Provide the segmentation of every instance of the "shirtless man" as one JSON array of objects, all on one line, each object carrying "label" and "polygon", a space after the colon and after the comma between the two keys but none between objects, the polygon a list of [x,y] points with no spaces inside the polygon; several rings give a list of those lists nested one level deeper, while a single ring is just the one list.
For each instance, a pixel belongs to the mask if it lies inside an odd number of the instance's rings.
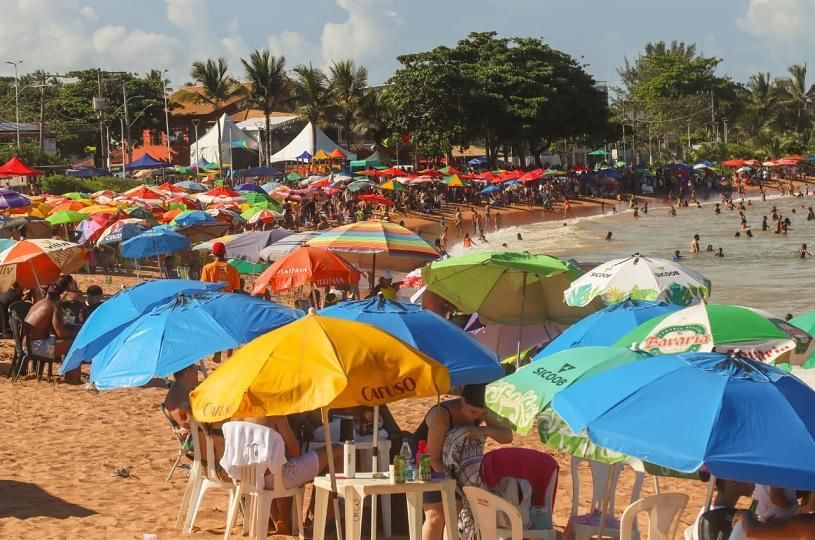
[{"label": "shirtless man", "polygon": [[189,400],[189,394],[198,384],[198,371],[197,366],[193,364],[173,374],[174,381],[171,385],[163,405],[171,419],[180,427],[189,430],[192,416]]},{"label": "shirtless man", "polygon": [[[24,321],[31,326],[30,335],[32,355],[59,360],[68,352],[76,333],[65,324],[63,312],[60,303],[61,296],[65,291],[58,281],[48,285],[46,297],[34,304]],[[67,375],[65,381],[69,383]]]}]

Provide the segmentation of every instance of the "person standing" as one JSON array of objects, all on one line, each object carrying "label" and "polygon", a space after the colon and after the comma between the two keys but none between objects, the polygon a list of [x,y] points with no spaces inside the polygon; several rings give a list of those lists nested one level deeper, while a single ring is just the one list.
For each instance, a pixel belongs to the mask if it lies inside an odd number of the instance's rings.
[{"label": "person standing", "polygon": [[693,253],[699,253],[700,249],[699,245],[700,237],[698,234],[694,234],[693,238],[690,244],[690,252]]},{"label": "person standing", "polygon": [[240,282],[240,275],[236,268],[226,261],[225,245],[220,242],[215,242],[212,247],[212,253],[215,258],[214,261],[204,266],[201,272],[201,281],[214,283],[223,282],[226,284],[223,290],[226,292],[234,292],[241,289]]}]

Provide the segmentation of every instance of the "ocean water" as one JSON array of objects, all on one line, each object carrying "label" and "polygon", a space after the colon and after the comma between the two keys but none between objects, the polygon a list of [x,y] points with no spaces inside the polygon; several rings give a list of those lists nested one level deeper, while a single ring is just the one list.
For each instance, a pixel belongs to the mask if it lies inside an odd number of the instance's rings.
[{"label": "ocean water", "polygon": [[[801,260],[796,254],[802,243],[807,243],[810,251],[815,254],[815,221],[806,221],[807,206],[815,206],[815,199],[782,198],[753,199],[744,213],[754,236],[733,237],[739,229],[739,212],[722,206],[721,215],[715,215],[713,202],[704,203],[702,207],[677,208],[677,216],[669,216],[668,208],[652,206],[646,215],[634,218],[626,203],[618,205],[618,213],[532,224],[487,232],[488,245],[479,245],[472,249],[523,251],[551,255],[584,263],[600,263],[635,253],[669,259],[677,248],[685,258],[682,263],[706,276],[712,283],[711,302],[741,305],[762,308],[781,316],[790,313],[798,315],[815,309],[815,257]],[[793,223],[787,235],[774,235],[771,211],[773,206]],[[690,254],[689,248],[693,234],[700,234],[701,254]],[[721,246],[726,257],[720,259],[704,249],[710,244],[716,251]],[[771,231],[760,231],[763,215],[768,215]],[[461,253],[464,249],[459,245],[451,249],[451,254]],[[612,231],[612,240],[606,242],[605,235]],[[523,240],[516,240],[519,232]]]}]

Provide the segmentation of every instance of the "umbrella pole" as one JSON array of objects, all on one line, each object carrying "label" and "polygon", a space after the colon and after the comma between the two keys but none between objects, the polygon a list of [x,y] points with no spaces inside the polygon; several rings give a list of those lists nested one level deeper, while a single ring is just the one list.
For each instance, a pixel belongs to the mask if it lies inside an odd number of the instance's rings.
[{"label": "umbrella pole", "polygon": [[375,281],[376,263],[376,254],[375,252],[372,256],[372,267],[369,280],[369,293],[373,291]]},{"label": "umbrella pole", "polygon": [[[376,478],[378,472],[378,461],[379,457],[378,448],[379,424],[379,406],[377,405],[373,408],[372,461],[372,465],[373,477]],[[378,496],[373,496],[371,500],[371,538],[374,539],[377,537],[377,528]]]},{"label": "umbrella pole", "polygon": [[610,493],[611,488],[618,464],[615,463],[610,466],[601,513],[597,537],[599,539],[603,538],[604,527],[608,509],[610,497],[614,495]]},{"label": "umbrella pole", "polygon": [[713,493],[716,480],[715,476],[711,474],[708,483],[705,501],[703,508],[704,513],[709,510],[712,502],[713,497]]},{"label": "umbrella pole", "polygon": [[29,259],[29,264],[31,268],[32,273],[34,277],[37,288],[41,288],[41,284],[39,280],[38,275],[34,267],[32,259]]},{"label": "umbrella pole", "polygon": [[525,298],[527,279],[527,274],[525,271],[523,274],[522,296],[521,303],[521,319],[520,323],[518,327],[518,333],[517,352],[515,366],[516,368],[520,367],[521,345],[522,341],[523,329],[523,321],[525,313]]},{"label": "umbrella pole", "polygon": [[338,491],[337,487],[335,466],[333,456],[333,451],[331,439],[330,425],[328,419],[328,408],[324,407],[320,409],[324,429],[328,467],[331,486],[331,498],[333,502],[334,513],[337,537],[338,540],[343,540],[343,535],[342,526],[340,518],[340,510],[338,498]]}]

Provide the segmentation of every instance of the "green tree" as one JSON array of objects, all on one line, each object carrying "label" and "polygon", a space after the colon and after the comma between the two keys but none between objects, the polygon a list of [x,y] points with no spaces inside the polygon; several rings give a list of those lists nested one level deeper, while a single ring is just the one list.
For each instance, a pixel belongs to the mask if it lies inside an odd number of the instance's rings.
[{"label": "green tree", "polygon": [[271,128],[270,115],[291,97],[291,84],[286,72],[285,63],[285,56],[275,57],[266,49],[252,51],[249,60],[241,59],[246,75],[251,87],[248,99],[248,105],[262,110],[265,118],[265,138],[264,151],[267,166],[271,155]]},{"label": "green tree", "polygon": [[368,70],[363,66],[356,66],[352,60],[333,62],[329,69],[329,88],[332,104],[335,108],[338,124],[342,127],[346,140],[349,150],[353,140],[355,126],[360,122],[363,111],[363,103],[368,93]]},{"label": "green tree", "polygon": [[294,68],[294,76],[292,80],[293,92],[296,104],[296,112],[302,118],[310,122],[312,127],[312,145],[313,151],[317,151],[316,145],[317,129],[324,126],[329,115],[330,107],[330,98],[328,80],[324,72],[320,69],[310,65],[299,65]]},{"label": "green tree", "polygon": [[789,107],[794,112],[795,118],[795,123],[794,128],[796,133],[800,133],[802,126],[805,120],[811,127],[811,120],[809,116],[810,110],[812,105],[815,100],[815,85],[807,85],[807,63],[791,65],[788,69],[789,77],[782,79],[778,81],[780,91],[782,95],[782,102]]},{"label": "green tree", "polygon": [[218,154],[219,164],[223,167],[222,147],[221,143],[222,135],[220,120],[225,103],[237,97],[242,97],[246,95],[246,89],[228,74],[228,64],[225,58],[221,57],[216,60],[209,59],[204,62],[198,60],[192,64],[191,77],[201,87],[201,91],[182,90],[177,97],[181,100],[211,106],[217,114]]}]

